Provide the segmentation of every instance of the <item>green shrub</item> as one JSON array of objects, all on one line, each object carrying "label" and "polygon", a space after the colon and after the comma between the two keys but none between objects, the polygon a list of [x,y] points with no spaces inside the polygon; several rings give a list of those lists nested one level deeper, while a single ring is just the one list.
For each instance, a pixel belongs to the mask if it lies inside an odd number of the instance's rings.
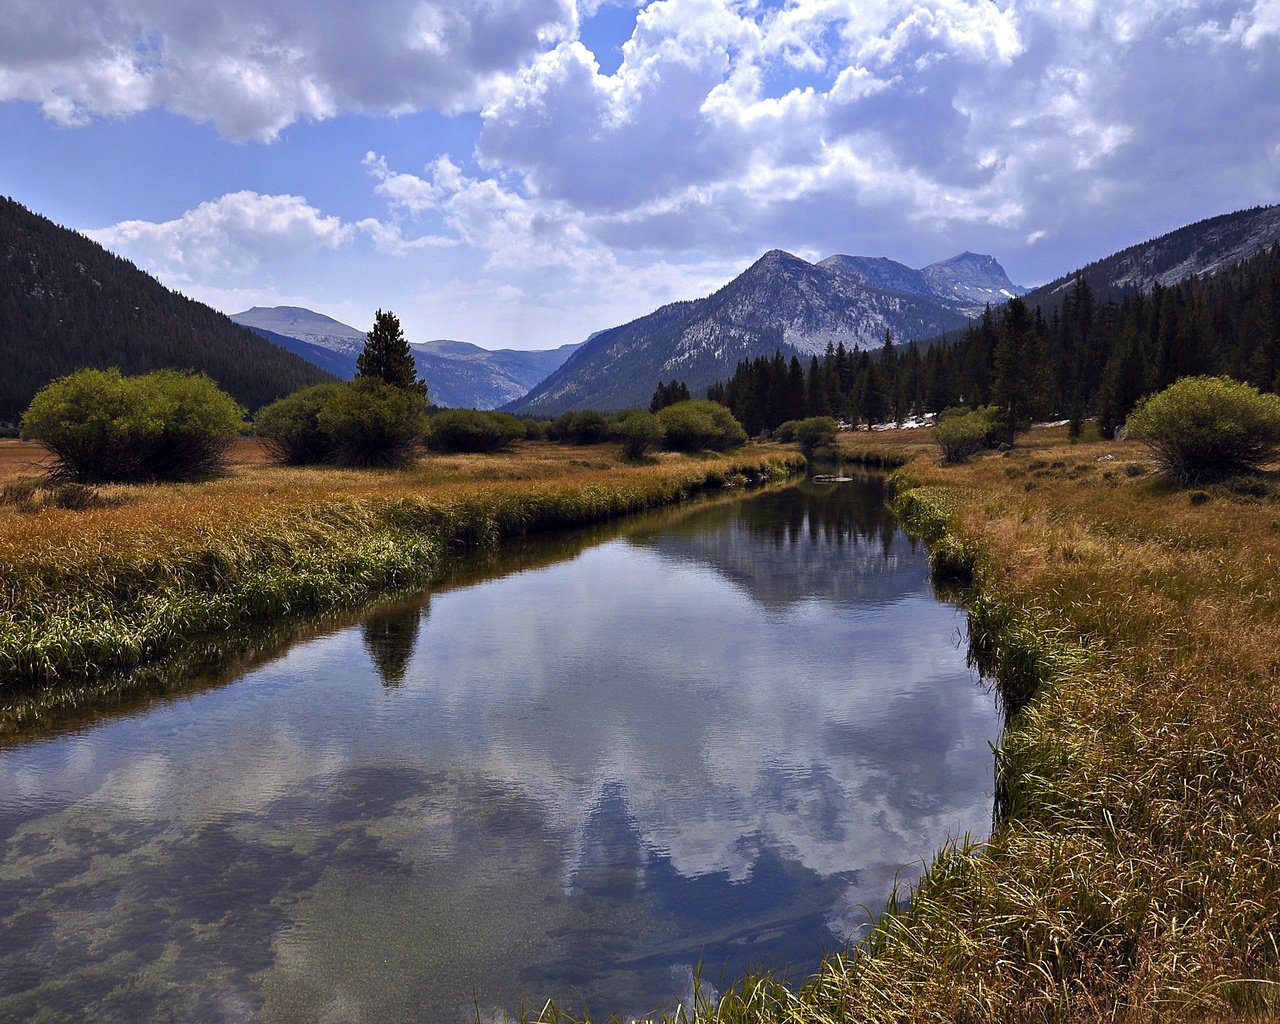
[{"label": "green shrub", "polygon": [[1141,400],[1127,421],[1128,436],[1142,441],[1152,450],[1161,469],[1181,484],[1190,485],[1257,471],[1263,464],[1273,459],[1280,448],[1280,396],[1259,393],[1253,386],[1225,377],[1184,377],[1160,393]]},{"label": "green shrub", "polygon": [[612,419],[611,427],[614,437],[621,441],[623,453],[628,459],[639,459],[653,449],[661,446],[665,439],[666,433],[661,420],[653,413],[640,409],[632,409],[622,413]]},{"label": "green shrub", "polygon": [[548,436],[563,443],[587,445],[603,443],[609,439],[610,431],[605,418],[599,413],[593,410],[564,412],[548,426]]},{"label": "green shrub", "polygon": [[812,459],[819,450],[835,448],[838,425],[833,417],[815,416],[795,422],[793,433],[794,439],[807,459]]},{"label": "green shrub", "polygon": [[331,458],[336,464],[351,467],[401,467],[410,461],[426,427],[425,403],[420,393],[387,384],[377,379],[367,378],[352,381],[341,386],[317,413],[317,424],[332,442]]},{"label": "green shrub", "polygon": [[691,452],[706,449],[725,451],[745,443],[747,435],[741,425],[727,408],[713,401],[702,399],[679,402],[661,409],[657,414],[666,434],[666,446],[671,450]]},{"label": "green shrub", "polygon": [[546,440],[548,435],[547,430],[548,425],[547,421],[530,419],[524,421],[525,440],[536,441]]},{"label": "green shrub", "polygon": [[56,476],[82,483],[196,479],[221,469],[230,446],[244,426],[244,410],[206,375],[163,369],[127,378],[117,369],[103,370],[85,369],[51,382],[35,396],[22,421],[22,435],[45,445],[57,458]]},{"label": "green shrub", "polygon": [[788,420],[780,424],[772,431],[771,435],[773,440],[784,443],[789,443],[795,440],[795,433],[799,420]]},{"label": "green shrub", "polygon": [[288,466],[327,463],[353,467],[385,467],[406,465],[411,459],[427,425],[424,399],[418,391],[391,386],[376,378],[358,378],[352,381],[327,383],[304,389],[261,409],[255,423],[257,434],[273,459]]},{"label": "green shrub", "polygon": [[933,439],[940,449],[941,461],[945,463],[958,463],[966,461],[979,452],[993,447],[999,439],[1003,428],[998,418],[998,411],[988,406],[972,410],[962,410],[949,409],[940,414],[933,428]]},{"label": "green shrub", "polygon": [[430,418],[426,439],[427,448],[440,453],[456,452],[475,453],[499,451],[526,437],[526,425],[515,417],[507,413],[479,411],[468,409],[446,409]]},{"label": "green shrub", "polygon": [[329,461],[333,450],[333,441],[321,428],[318,419],[320,412],[343,388],[343,384],[331,382],[302,389],[263,408],[255,418],[255,432],[272,459],[286,465],[307,465]]}]

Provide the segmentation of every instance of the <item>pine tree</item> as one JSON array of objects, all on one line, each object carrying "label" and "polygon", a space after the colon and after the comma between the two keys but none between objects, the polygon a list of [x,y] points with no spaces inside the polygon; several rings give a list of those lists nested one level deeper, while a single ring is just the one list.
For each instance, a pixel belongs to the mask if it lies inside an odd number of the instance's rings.
[{"label": "pine tree", "polygon": [[806,383],[807,395],[807,410],[809,416],[826,416],[832,414],[832,410],[827,383],[823,367],[816,354],[811,357]]},{"label": "pine tree", "polygon": [[392,312],[378,309],[372,329],[367,333],[364,348],[357,360],[357,378],[378,379],[394,387],[418,392],[425,401],[427,394],[427,383],[417,377],[417,367],[398,319]]},{"label": "pine tree", "polygon": [[[673,378],[669,383],[664,383],[660,380],[651,399],[649,406],[649,411],[654,414],[661,409],[679,402],[689,400],[691,396],[688,386],[682,381]],[[720,400],[723,405],[723,387]]]},{"label": "pine tree", "polygon": [[786,401],[780,422],[804,418],[806,401],[804,370],[797,355],[793,354],[788,365],[786,397]]},{"label": "pine tree", "polygon": [[1120,334],[1105,367],[1098,397],[1098,412],[1099,426],[1104,436],[1110,438],[1123,423],[1138,401],[1147,391],[1141,345],[1135,329],[1127,324]]},{"label": "pine tree", "polygon": [[1016,432],[1025,429],[1047,400],[1048,383],[1043,351],[1044,347],[1037,328],[1036,318],[1020,298],[1013,298],[1008,304],[1001,322],[993,358],[994,377],[991,397],[1000,410],[1000,417],[1006,441],[1011,444]]},{"label": "pine tree", "polygon": [[870,360],[865,369],[860,375],[858,386],[858,404],[861,416],[865,419],[869,430],[875,425],[884,421],[890,410],[890,403],[883,378],[878,364]]}]

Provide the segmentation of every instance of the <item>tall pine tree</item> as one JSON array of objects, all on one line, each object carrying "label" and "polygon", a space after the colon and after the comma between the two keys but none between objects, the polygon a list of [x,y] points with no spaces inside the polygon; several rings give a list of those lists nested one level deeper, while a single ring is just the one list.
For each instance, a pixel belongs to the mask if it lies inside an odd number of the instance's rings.
[{"label": "tall pine tree", "polygon": [[378,379],[394,387],[416,392],[426,399],[428,389],[426,382],[417,377],[417,367],[398,319],[392,312],[378,309],[372,329],[367,333],[364,348],[357,360],[357,378]]}]

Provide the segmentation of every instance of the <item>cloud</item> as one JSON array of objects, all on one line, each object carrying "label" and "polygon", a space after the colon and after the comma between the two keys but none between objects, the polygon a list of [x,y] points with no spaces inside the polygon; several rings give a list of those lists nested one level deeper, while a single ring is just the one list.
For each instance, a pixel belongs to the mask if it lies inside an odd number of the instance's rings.
[{"label": "cloud", "polygon": [[828,0],[798,0],[781,8],[716,0],[663,0],[642,10],[616,73],[604,74],[581,42],[564,41],[497,85],[484,111],[478,153],[490,173],[520,176],[530,202],[578,210],[590,237],[619,249],[747,254],[777,245],[819,253],[856,249],[925,262],[975,244],[1024,252],[1027,238],[1051,236],[1102,252],[1098,230],[1177,223],[1273,196],[1280,113],[1273,100],[1280,78],[1280,2],[1155,4],[1145,0],[1065,4],[1040,0],[1013,5],[974,0],[884,0],[855,6]]},{"label": "cloud", "polygon": [[454,240],[435,235],[407,236],[400,223],[369,218],[352,223],[322,212],[297,195],[264,195],[248,190],[223,195],[165,222],[130,220],[86,233],[97,242],[131,258],[164,277],[182,283],[200,279],[205,283],[243,279],[262,268],[306,260],[327,250],[337,250],[365,237],[381,252],[396,255],[423,248],[449,247]]},{"label": "cloud", "polygon": [[513,70],[573,29],[577,18],[570,0],[380,0],[364,5],[322,0],[301,7],[287,0],[233,0],[213,5],[194,0],[106,0],[88,5],[72,0],[20,4],[6,12],[6,30],[0,41],[0,98],[34,101],[58,124],[76,125],[95,117],[126,115],[157,107],[212,123],[230,139],[270,139],[297,119],[323,119],[344,112],[402,113],[426,108],[451,111],[473,107],[493,76]]},{"label": "cloud", "polygon": [[710,257],[686,263],[648,252],[631,262],[596,236],[590,217],[566,202],[531,198],[521,190],[498,179],[467,176],[448,156],[435,159],[420,175],[390,169],[385,158],[370,152],[363,162],[376,182],[375,191],[389,201],[392,217],[437,219],[457,245],[450,270],[413,299],[427,328],[437,336],[493,339],[493,343],[522,347],[580,341],[595,330],[634,319],[669,301],[706,295],[742,268]]},{"label": "cloud", "polygon": [[158,223],[138,220],[123,221],[108,228],[87,232],[94,240],[156,268],[215,276],[250,274],[262,265],[305,257],[323,249],[335,249],[348,243],[357,229],[337,217],[324,215],[300,197],[291,195],[263,195],[250,191],[239,191],[203,203],[173,220]]}]

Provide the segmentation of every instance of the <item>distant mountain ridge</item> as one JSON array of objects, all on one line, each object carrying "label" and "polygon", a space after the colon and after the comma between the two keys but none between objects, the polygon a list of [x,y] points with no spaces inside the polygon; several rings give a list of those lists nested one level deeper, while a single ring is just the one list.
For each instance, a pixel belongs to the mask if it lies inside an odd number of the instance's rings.
[{"label": "distant mountain ridge", "polygon": [[355,358],[362,351],[365,340],[365,333],[327,316],[302,307],[292,306],[261,307],[256,306],[229,317],[234,321],[248,327],[266,330],[278,335],[304,341],[310,345]]},{"label": "distant mountain ridge", "polygon": [[[410,344],[420,376],[428,383],[430,401],[441,406],[493,409],[519,398],[563,363],[578,346],[571,344],[548,350],[490,350],[465,342],[443,339]],[[356,375],[356,359],[364,347],[365,333],[327,316],[302,307],[284,306],[276,307],[253,307],[230,318],[346,380]]]},{"label": "distant mountain ridge", "polygon": [[1013,284],[994,256],[967,252],[916,270],[888,258],[835,255],[818,262],[817,266],[857,277],[868,285],[890,291],[930,298],[968,317],[979,316],[987,303],[1002,303],[1010,298],[1027,293],[1028,289]]},{"label": "distant mountain ridge", "polygon": [[1211,274],[1236,264],[1280,243],[1280,204],[1250,208],[1201,220],[1144,242],[1133,245],[1089,264],[1029,292],[1025,297],[1030,306],[1040,305],[1046,314],[1061,303],[1063,295],[1078,278],[1082,278],[1099,300],[1114,297],[1127,290],[1150,291],[1155,284],[1172,285],[1193,276]]},{"label": "distant mountain ridge", "polygon": [[672,303],[634,321],[593,335],[562,367],[508,408],[515,412],[551,415],[572,408],[616,409],[647,404],[658,381],[678,377],[697,394],[718,379],[727,378],[740,360],[781,351],[806,357],[823,352],[828,344],[863,349],[880,345],[887,329],[901,342],[929,337],[962,326],[988,302],[999,302],[1026,291],[1012,284],[994,257],[965,253],[917,271],[889,259],[836,255],[815,265],[777,248],[766,253],[736,278],[705,299]]},{"label": "distant mountain ridge", "polygon": [[250,410],[307,385],[330,379],[323,370],[236,324],[217,311],[169,289],[132,264],[80,234],[57,225],[9,198],[0,197],[0,390],[0,422],[16,422],[37,390],[54,378],[85,367],[117,367],[129,375],[161,368],[190,369],[206,373]]}]

